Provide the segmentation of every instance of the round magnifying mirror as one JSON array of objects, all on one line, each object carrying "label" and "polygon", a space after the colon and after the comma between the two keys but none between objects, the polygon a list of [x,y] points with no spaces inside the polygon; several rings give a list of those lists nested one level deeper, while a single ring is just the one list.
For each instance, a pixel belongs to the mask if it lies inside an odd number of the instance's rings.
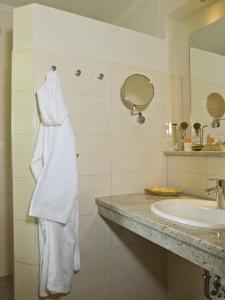
[{"label": "round magnifying mirror", "polygon": [[126,105],[133,107],[134,106],[138,108],[143,108],[149,104],[152,100],[154,95],[154,87],[150,79],[147,77],[141,74],[133,74],[126,79],[122,86],[121,91],[122,100],[126,103]]},{"label": "round magnifying mirror", "polygon": [[212,118],[217,119],[218,119],[222,118],[225,112],[225,101],[223,97],[223,96],[218,93],[214,92],[214,93],[209,94],[207,98],[207,108],[208,112]]}]

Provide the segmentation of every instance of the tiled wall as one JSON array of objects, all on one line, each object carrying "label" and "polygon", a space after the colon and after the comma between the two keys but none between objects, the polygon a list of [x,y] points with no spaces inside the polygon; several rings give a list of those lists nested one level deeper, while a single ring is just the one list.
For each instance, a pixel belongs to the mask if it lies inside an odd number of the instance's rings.
[{"label": "tiled wall", "polygon": [[180,257],[174,254],[167,252],[167,291],[166,300],[206,300],[208,299],[204,296],[203,281],[202,276],[204,271],[199,267]]},{"label": "tiled wall", "polygon": [[[34,92],[44,82],[45,76],[52,65],[56,65],[58,74],[70,109],[71,122],[76,136],[79,155],[78,161],[80,189],[80,229],[81,271],[75,275],[72,293],[62,299],[85,300],[92,299],[105,300],[146,299],[153,298],[159,300],[165,300],[166,266],[166,251],[107,221],[98,216],[95,201],[96,196],[126,193],[142,192],[146,186],[166,184],[166,160],[162,153],[166,146],[166,123],[171,120],[171,78],[166,72],[167,67],[160,58],[147,60],[145,69],[142,65],[147,46],[155,53],[167,52],[162,46],[163,41],[105,24],[63,12],[36,5],[16,10],[14,22],[15,26],[14,39],[12,117],[14,205],[15,290],[16,300],[38,300],[38,252],[37,229],[35,222],[27,214],[34,184],[29,167],[39,122]],[[126,77],[134,73],[143,73],[151,79],[155,87],[155,95],[151,104],[145,112],[146,123],[142,125],[137,124],[122,103],[120,97],[120,88]],[[57,39],[51,39],[53,50],[47,50],[48,44],[46,37],[54,34],[48,26],[42,33],[42,25],[47,21],[62,26],[65,17],[64,31],[68,33],[73,29],[74,42],[65,35],[64,44],[59,44]],[[42,43],[41,47],[32,46],[33,38],[32,33],[25,35],[24,31],[30,29],[29,18],[36,12],[35,23],[37,43]],[[92,51],[92,43],[87,32],[92,32],[96,27],[98,49],[94,46]],[[128,45],[133,41],[138,44],[138,48],[132,48],[125,54],[123,45]],[[120,44],[121,52],[113,52],[115,38],[119,39],[115,44],[115,51]],[[82,71],[80,78],[73,75],[77,68]],[[104,79],[99,81],[96,77],[100,73],[104,73]],[[136,66],[126,65],[127,61],[132,59]],[[104,47],[103,60],[97,58]],[[21,18],[29,23],[22,28]],[[77,28],[83,27],[82,35]],[[113,40],[109,42],[109,35]],[[23,39],[30,38],[29,42]],[[168,58],[163,56],[164,61]],[[50,30],[47,34],[46,29]]]},{"label": "tiled wall", "polygon": [[[35,50],[14,52],[13,108],[14,194],[14,230],[16,273],[23,275],[16,276],[16,300],[32,298],[37,299],[38,249],[37,245],[36,226],[27,216],[27,211],[33,188],[33,181],[29,169],[30,160],[34,143],[34,137],[38,129],[39,121],[37,113],[35,100],[32,96],[32,89],[34,83],[34,90],[43,83],[45,76],[51,65],[57,65],[57,69],[66,97],[70,110],[70,117],[76,135],[79,155],[80,203],[80,226],[81,270],[74,278],[74,288],[72,294],[65,299],[131,299],[149,299],[153,294],[156,300],[163,300],[165,295],[166,267],[165,254],[164,250],[104,220],[97,215],[96,206],[94,200],[96,196],[125,193],[142,192],[147,185],[164,185],[166,181],[166,160],[162,153],[166,143],[165,135],[166,131],[165,124],[170,117],[171,108],[168,97],[170,93],[170,80],[167,74],[135,67],[107,62],[80,56],[54,52],[36,48]],[[145,111],[146,123],[141,126],[134,122],[129,112],[123,105],[120,99],[120,88],[125,78],[133,73],[143,73],[151,78],[155,86],[155,97],[149,108]],[[21,65],[26,65],[23,76],[17,71]],[[80,77],[72,76],[77,69],[83,70]],[[95,78],[101,71],[105,76],[102,81]],[[34,81],[29,79],[34,66]],[[29,289],[24,290],[23,286],[29,281]],[[21,107],[27,107],[24,111]]]},{"label": "tiled wall", "polygon": [[11,168],[11,156],[10,133],[10,96],[11,74],[11,60],[12,38],[12,12],[0,6],[0,277],[11,274],[13,262],[12,255],[12,191]]},{"label": "tiled wall", "polygon": [[[168,157],[168,185],[183,188],[186,193],[189,193],[194,195],[205,196],[204,190],[208,187],[215,186],[215,181],[209,181],[208,178],[225,178],[225,158],[201,157]],[[194,300],[205,299],[203,295],[203,282],[201,277],[203,270],[191,263],[177,256],[168,253],[167,258],[167,300],[171,300],[190,299]],[[173,268],[175,264],[177,268]]]}]

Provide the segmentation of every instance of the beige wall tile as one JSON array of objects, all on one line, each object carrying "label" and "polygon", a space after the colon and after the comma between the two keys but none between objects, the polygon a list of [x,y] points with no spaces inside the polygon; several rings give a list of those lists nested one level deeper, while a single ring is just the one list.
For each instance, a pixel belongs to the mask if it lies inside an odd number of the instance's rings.
[{"label": "beige wall tile", "polygon": [[34,98],[32,90],[31,91],[15,92],[12,95],[12,134],[33,134],[33,104]]},{"label": "beige wall tile", "polygon": [[110,222],[111,232],[112,247],[114,248],[115,247],[127,246],[137,244],[143,242],[144,239],[138,235],[126,229],[121,226],[116,224],[117,223]]},{"label": "beige wall tile", "polygon": [[111,176],[107,174],[105,175],[81,176],[80,175],[79,182],[79,202],[80,216],[84,215],[95,214],[97,213],[97,207],[95,202],[95,198],[97,197],[110,195],[111,193]]},{"label": "beige wall tile", "polygon": [[[13,25],[14,32],[13,39],[13,45],[14,49],[21,49],[26,48],[33,47],[34,37],[34,8],[31,6],[27,6],[20,9],[18,9],[14,12]],[[21,23],[20,20],[24,20]]]},{"label": "beige wall tile", "polygon": [[171,113],[171,117],[170,121],[173,123],[177,123],[180,124],[183,120],[187,121],[190,119],[188,118],[186,119],[183,114],[183,106],[180,105],[179,107],[178,105],[176,106],[174,105],[170,107]]},{"label": "beige wall tile", "polygon": [[1,240],[0,246],[0,250],[10,250],[12,246],[12,222],[10,221],[0,222],[0,242]]},{"label": "beige wall tile", "polygon": [[79,156],[78,163],[78,171],[80,175],[86,175],[105,174],[109,174],[111,170],[110,161],[110,138],[101,136],[78,136],[77,139],[77,143]]},{"label": "beige wall tile", "polygon": [[0,141],[9,141],[10,139],[10,115],[0,113]]},{"label": "beige wall tile", "polygon": [[0,141],[0,168],[11,168],[11,145],[10,141]]},{"label": "beige wall tile", "polygon": [[171,122],[172,118],[172,108],[169,104],[165,105],[156,102],[152,102],[149,108],[150,114],[150,119],[149,119],[152,126],[150,127],[149,132],[149,136],[153,136],[157,138],[162,137],[164,138],[167,137],[168,122]]},{"label": "beige wall tile", "polygon": [[155,299],[160,300],[164,300],[165,298],[165,288],[164,281],[161,281],[157,279],[153,275],[150,281],[149,277],[145,278],[136,276],[133,278],[115,283],[112,286],[112,300],[126,300],[124,299],[134,300],[139,299],[144,300]]},{"label": "beige wall tile", "polygon": [[101,251],[94,253],[83,255],[81,257],[81,271],[74,276],[73,291],[73,295],[78,295],[86,292],[104,287],[110,283],[111,273],[110,267],[111,265],[111,258],[110,249],[105,251]]},{"label": "beige wall tile", "polygon": [[[182,278],[190,284],[194,286],[192,287],[198,289],[202,289],[203,281],[202,279],[203,269],[184,259],[172,253],[168,252],[167,255],[167,277],[172,277],[176,275]],[[176,268],[173,267],[176,266]]]},{"label": "beige wall tile", "polygon": [[13,209],[13,204],[12,197],[2,196],[0,196],[0,222],[12,221]]},{"label": "beige wall tile", "polygon": [[88,216],[81,216],[80,219],[80,228],[79,232],[80,246],[81,254],[84,254],[92,252],[98,252],[98,251],[110,249],[111,245],[111,238],[110,227],[107,222],[98,215],[90,215]]},{"label": "beige wall tile", "polygon": [[11,65],[10,61],[6,59],[7,60],[0,60],[1,65],[0,70],[0,80],[2,85],[5,86],[10,85],[11,81]]},{"label": "beige wall tile", "polygon": [[69,106],[70,115],[70,119],[74,130],[77,135],[110,135],[110,109],[109,100],[106,98],[100,98],[83,96],[75,94],[71,95],[71,94],[66,96],[66,99]]},{"label": "beige wall tile", "polygon": [[13,256],[12,251],[6,250],[0,250],[0,277],[7,276],[7,275],[11,275],[13,272]]},{"label": "beige wall tile", "polygon": [[168,158],[168,171],[171,172],[175,171],[182,172],[192,173],[199,174],[205,174],[206,170],[206,158],[202,157],[181,157],[177,156],[171,157],[173,156],[169,157]]},{"label": "beige wall tile", "polygon": [[185,107],[185,104],[182,108],[182,112],[183,120],[189,120],[190,118],[191,110],[191,106],[190,105],[186,105]]},{"label": "beige wall tile", "polygon": [[6,196],[8,197],[12,195],[12,180],[11,169],[7,168],[0,168],[0,196]]},{"label": "beige wall tile", "polygon": [[129,173],[113,174],[112,177],[112,194],[116,195],[121,194],[143,192],[145,188],[152,186],[166,186],[166,171],[155,171],[153,172],[145,172]]},{"label": "beige wall tile", "polygon": [[134,245],[127,247],[122,247],[112,248],[112,282],[114,283],[129,279],[136,277],[145,279],[143,278],[149,277],[150,282],[153,275],[161,280],[165,280],[165,267],[166,257],[164,249],[161,248],[149,242],[143,243]]},{"label": "beige wall tile", "polygon": [[32,177],[32,174],[30,169],[30,165],[33,153],[34,147],[34,139],[32,135],[15,135],[14,134],[12,143],[13,163],[13,173],[14,177]]},{"label": "beige wall tile", "polygon": [[36,239],[37,229],[36,224],[30,222],[26,222],[14,220],[14,258],[16,262],[24,263],[33,265],[37,264],[36,245]]},{"label": "beige wall tile", "polygon": [[13,63],[12,84],[12,89],[14,92],[17,91],[32,90],[33,88],[33,67],[34,61],[33,63],[34,58],[33,49],[25,49],[27,50],[14,51],[13,54]]},{"label": "beige wall tile", "polygon": [[223,158],[209,158],[208,156],[207,161],[207,173],[210,178],[212,176],[225,177],[225,159]]},{"label": "beige wall tile", "polygon": [[154,149],[156,140],[150,138],[128,137],[112,137],[112,172],[115,173],[138,172],[156,171],[159,170],[166,169],[166,158],[163,156],[162,151],[157,151],[159,140],[157,140],[157,148]]},{"label": "beige wall tile", "polygon": [[13,184],[14,204],[13,202],[14,219],[17,220],[24,220],[22,221],[29,220],[33,220],[33,218],[29,217],[28,214],[33,192],[35,187],[35,183],[33,178],[14,178]]},{"label": "beige wall tile", "polygon": [[[109,66],[106,64],[100,63],[100,62],[95,65],[88,65],[85,61],[81,63],[79,63],[75,58],[76,69],[78,69],[82,70],[82,73],[80,77],[73,76],[72,81],[73,79],[73,84],[71,85],[72,89],[72,93],[83,95],[100,97],[103,98],[108,96],[109,94],[109,85],[110,73]],[[101,72],[104,76],[105,77],[101,80],[100,81],[97,77]],[[89,83],[87,86],[87,82]],[[74,72],[76,71],[75,69]]]},{"label": "beige wall tile", "polygon": [[184,192],[195,195],[205,196],[206,180],[205,175],[201,174],[196,174],[180,172],[170,172],[168,176],[168,185],[184,189]]},{"label": "beige wall tile", "polygon": [[13,15],[12,11],[6,10],[1,10],[0,14],[1,24],[1,35],[0,54],[0,59],[8,62],[9,63],[12,47],[12,31],[13,19]]},{"label": "beige wall tile", "polygon": [[175,275],[168,277],[167,288],[168,286],[167,293],[167,300],[181,300],[179,299],[186,300],[204,300],[206,299],[203,293],[203,288],[194,288],[193,285],[179,276]]},{"label": "beige wall tile", "polygon": [[106,286],[106,287],[91,291],[87,293],[82,294],[75,296],[76,297],[72,299],[75,300],[111,300],[111,288],[110,286]]},{"label": "beige wall tile", "polygon": [[[3,114],[10,114],[11,104],[11,89],[10,82],[5,83],[0,82],[0,112]],[[1,60],[0,63],[1,65]]]},{"label": "beige wall tile", "polygon": [[19,300],[29,300],[27,299],[37,300],[39,299],[38,294],[38,286],[37,282],[38,278],[38,271],[37,267],[26,264],[18,263],[16,262],[14,267],[15,269],[15,274],[17,274],[17,276],[15,276],[15,284],[14,282],[16,299]]},{"label": "beige wall tile", "polygon": [[172,105],[181,106],[182,104],[182,92],[183,94],[182,87],[182,77],[183,76],[175,75],[174,74],[170,76],[171,94],[171,103]]}]

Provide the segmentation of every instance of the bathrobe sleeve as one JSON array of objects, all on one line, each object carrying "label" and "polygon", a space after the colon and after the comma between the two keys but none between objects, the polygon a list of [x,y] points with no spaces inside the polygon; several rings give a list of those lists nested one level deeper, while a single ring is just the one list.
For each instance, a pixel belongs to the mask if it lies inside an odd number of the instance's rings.
[{"label": "bathrobe sleeve", "polygon": [[65,224],[70,216],[74,203],[78,196],[78,181],[76,155],[76,148],[75,141],[68,117],[68,112],[58,80],[54,72],[50,72],[47,77],[45,84],[38,90],[37,94],[41,120],[41,124],[31,164],[31,168],[35,179],[37,183],[34,192],[30,208],[29,215]]}]

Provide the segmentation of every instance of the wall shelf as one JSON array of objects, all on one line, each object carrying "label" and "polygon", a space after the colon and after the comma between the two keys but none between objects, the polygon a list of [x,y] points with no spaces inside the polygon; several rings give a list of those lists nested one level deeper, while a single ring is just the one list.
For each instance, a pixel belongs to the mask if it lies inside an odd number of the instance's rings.
[{"label": "wall shelf", "polygon": [[225,151],[192,151],[188,152],[182,151],[164,151],[164,155],[167,156],[186,156],[203,157],[225,157]]}]

